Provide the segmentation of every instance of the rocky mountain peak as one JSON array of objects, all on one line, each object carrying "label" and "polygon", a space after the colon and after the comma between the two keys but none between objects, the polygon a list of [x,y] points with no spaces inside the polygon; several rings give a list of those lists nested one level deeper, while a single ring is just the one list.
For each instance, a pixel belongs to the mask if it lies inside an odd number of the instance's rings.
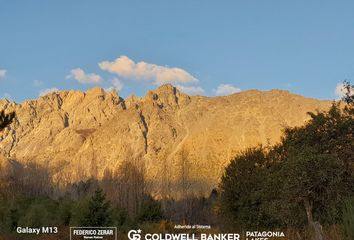
[{"label": "rocky mountain peak", "polygon": [[170,84],[166,84],[159,87],[155,90],[150,91],[145,95],[144,100],[146,102],[154,103],[155,104],[161,108],[174,108],[179,106],[180,105],[185,105],[189,103],[191,98],[187,95],[181,92],[175,87]]},{"label": "rocky mountain peak", "polygon": [[[53,179],[63,182],[73,182],[93,177],[101,179],[106,169],[115,171],[124,162],[129,161],[141,164],[146,168],[146,180],[156,194],[169,194],[179,190],[181,178],[188,179],[191,190],[208,193],[218,182],[225,166],[236,153],[251,146],[278,142],[285,126],[300,126],[308,120],[307,112],[328,109],[332,102],[307,98],[279,90],[267,91],[247,91],[223,97],[196,97],[186,95],[171,85],[164,85],[150,92],[141,98],[132,96],[124,100],[113,91],[108,93],[101,88],[94,88],[85,92],[77,91],[61,91],[47,95],[38,99],[17,104],[6,101],[0,101],[0,109],[16,112],[16,119],[10,126],[0,133],[0,154],[22,163],[33,161],[50,169]],[[182,169],[188,169],[187,173],[181,174]]]}]

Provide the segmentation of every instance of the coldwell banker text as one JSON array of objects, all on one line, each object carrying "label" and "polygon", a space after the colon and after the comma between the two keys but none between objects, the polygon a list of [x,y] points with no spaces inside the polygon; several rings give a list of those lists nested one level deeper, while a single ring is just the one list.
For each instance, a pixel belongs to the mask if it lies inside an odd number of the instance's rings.
[{"label": "coldwell banker text", "polygon": [[[179,233],[173,234],[175,233],[162,233],[164,234],[158,233],[148,233],[144,234],[144,240],[240,240],[240,234],[236,233],[229,233],[209,234],[205,234],[203,233],[199,235],[200,234]],[[128,232],[128,238],[131,240],[141,240],[141,230],[132,230]]]}]

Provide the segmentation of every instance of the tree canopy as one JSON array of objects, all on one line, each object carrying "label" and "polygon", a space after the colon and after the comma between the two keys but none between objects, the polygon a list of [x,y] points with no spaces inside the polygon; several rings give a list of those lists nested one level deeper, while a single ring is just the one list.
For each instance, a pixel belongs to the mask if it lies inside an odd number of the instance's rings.
[{"label": "tree canopy", "polygon": [[[286,226],[300,227],[317,222],[324,224],[331,224],[341,221],[343,204],[346,200],[354,195],[354,142],[353,94],[349,92],[343,98],[344,105],[334,102],[331,108],[324,112],[309,113],[311,119],[304,126],[285,129],[283,137],[278,145],[268,148],[260,147],[249,149],[241,153],[233,159],[226,169],[220,184],[221,195],[220,199],[221,211],[227,223],[234,226],[239,226],[263,228]],[[347,89],[353,89],[350,84],[346,82]]]},{"label": "tree canopy", "polygon": [[107,201],[102,189],[97,189],[94,194],[90,200],[88,205],[88,209],[87,213],[84,217],[83,225],[92,227],[107,226],[111,223],[110,207],[110,203]]}]

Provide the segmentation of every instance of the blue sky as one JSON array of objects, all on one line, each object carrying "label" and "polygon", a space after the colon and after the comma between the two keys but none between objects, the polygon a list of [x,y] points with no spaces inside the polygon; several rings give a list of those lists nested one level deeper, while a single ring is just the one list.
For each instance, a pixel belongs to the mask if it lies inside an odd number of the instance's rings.
[{"label": "blue sky", "polygon": [[268,90],[273,88],[284,89],[306,96],[323,99],[334,99],[336,85],[346,79],[354,80],[354,1],[286,1],[282,0],[262,1],[211,1],[203,0],[155,1],[82,0],[40,1],[0,0],[0,97],[8,97],[17,102],[35,98],[51,89],[67,90],[72,89],[85,90],[97,85],[107,88],[120,89],[120,95],[124,97],[133,94],[141,96],[147,91],[161,84],[169,82],[192,94],[221,95],[248,89]]}]

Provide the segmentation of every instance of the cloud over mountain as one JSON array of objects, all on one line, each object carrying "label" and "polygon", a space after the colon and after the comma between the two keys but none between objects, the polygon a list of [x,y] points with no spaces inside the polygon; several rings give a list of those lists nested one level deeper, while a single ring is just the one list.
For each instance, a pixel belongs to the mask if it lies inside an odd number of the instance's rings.
[{"label": "cloud over mountain", "polygon": [[100,83],[102,80],[102,78],[98,75],[94,73],[85,73],[85,71],[80,68],[76,68],[71,70],[69,75],[65,77],[68,79],[74,79],[81,83],[85,84],[89,84]]},{"label": "cloud over mountain", "polygon": [[214,90],[215,94],[221,96],[229,95],[235,93],[242,91],[240,90],[242,89],[233,86],[229,84],[221,84],[215,89]]},{"label": "cloud over mountain", "polygon": [[44,89],[40,90],[39,95],[40,96],[44,96],[51,93],[59,91],[59,89],[57,88],[46,88],[48,89]]},{"label": "cloud over mountain", "polygon": [[167,83],[195,83],[199,80],[186,71],[180,68],[164,66],[148,63],[143,61],[139,62],[135,62],[127,56],[121,56],[113,61],[104,61],[99,63],[99,67],[103,70],[112,73],[114,73],[122,77],[128,78],[132,78],[138,80],[149,80],[153,81],[157,85],[161,85]]},{"label": "cloud over mountain", "polygon": [[107,91],[113,91],[111,90],[121,91],[124,85],[123,84],[118,78],[115,78],[110,81],[111,85],[110,87],[105,89]]},{"label": "cloud over mountain", "polygon": [[176,87],[181,91],[189,95],[203,95],[205,93],[204,89],[198,86],[187,86],[177,85]]},{"label": "cloud over mountain", "polygon": [[[336,86],[335,91],[334,91],[336,96],[339,98],[341,98],[347,93],[347,89],[345,87],[343,83],[338,83]],[[353,90],[350,92],[354,92],[354,89],[350,89]]]}]

